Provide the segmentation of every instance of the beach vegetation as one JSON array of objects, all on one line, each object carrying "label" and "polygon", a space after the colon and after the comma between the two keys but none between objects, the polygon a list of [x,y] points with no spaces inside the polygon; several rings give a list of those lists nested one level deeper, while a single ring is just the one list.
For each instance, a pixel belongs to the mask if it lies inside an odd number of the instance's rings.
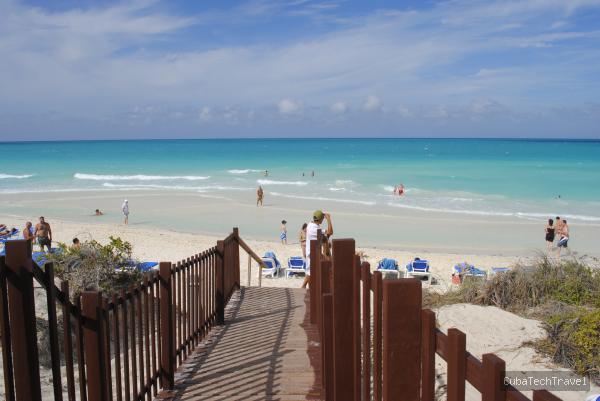
[{"label": "beach vegetation", "polygon": [[108,243],[104,244],[94,240],[82,242],[79,248],[70,247],[65,244],[59,244],[60,251],[49,255],[49,260],[53,262],[55,267],[55,274],[59,279],[68,281],[72,297],[76,298],[82,292],[88,290],[95,290],[102,291],[105,296],[109,296],[121,290],[139,282],[142,278],[142,273],[135,269],[130,268],[136,264],[132,257],[132,245],[118,237],[111,236]]},{"label": "beach vegetation", "polygon": [[532,265],[516,267],[507,272],[498,274],[487,280],[467,276],[459,288],[443,293],[423,291],[423,306],[433,308],[459,303],[466,303],[495,306],[526,317],[540,319],[548,335],[545,339],[528,343],[539,351],[551,357],[553,361],[569,368],[579,374],[586,375],[596,382],[600,384],[600,269],[577,260],[557,261],[544,257],[539,257]]}]

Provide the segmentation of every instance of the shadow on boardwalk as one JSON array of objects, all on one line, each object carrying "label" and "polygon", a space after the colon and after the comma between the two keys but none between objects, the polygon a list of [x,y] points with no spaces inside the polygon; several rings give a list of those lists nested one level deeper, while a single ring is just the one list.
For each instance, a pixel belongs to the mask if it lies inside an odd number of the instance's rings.
[{"label": "shadow on boardwalk", "polygon": [[217,327],[179,369],[176,375],[176,388],[169,399],[178,400],[320,400],[320,387],[318,383],[320,361],[314,328],[308,323],[307,296],[305,289],[247,287],[240,290],[231,299],[226,310],[226,325]]}]

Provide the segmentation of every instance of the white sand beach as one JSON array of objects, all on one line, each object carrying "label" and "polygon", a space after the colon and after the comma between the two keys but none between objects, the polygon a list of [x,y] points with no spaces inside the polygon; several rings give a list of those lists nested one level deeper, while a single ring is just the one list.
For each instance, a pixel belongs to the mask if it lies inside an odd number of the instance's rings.
[{"label": "white sand beach", "polygon": [[[538,321],[525,319],[495,307],[485,307],[463,304],[442,307],[437,312],[440,329],[446,330],[455,326],[467,334],[467,350],[479,358],[484,353],[495,352],[506,361],[508,368],[514,370],[555,370],[560,368],[531,348],[523,346],[523,342],[543,337],[544,331]],[[224,238],[227,232],[221,236],[193,234],[133,225],[126,226],[121,223],[103,220],[103,217],[91,219],[87,223],[66,220],[47,215],[46,219],[51,225],[55,241],[69,243],[75,236],[82,241],[93,239],[105,243],[109,236],[118,236],[132,244],[135,258],[141,261],[163,261],[176,262],[215,245],[218,240]],[[527,264],[531,257],[502,256],[496,255],[417,252],[368,247],[362,247],[357,243],[357,251],[363,252],[373,269],[381,258],[394,258],[402,265],[417,256],[430,261],[432,272],[438,283],[434,285],[424,284],[430,289],[443,292],[451,287],[451,268],[458,262],[465,261],[488,269],[493,266],[512,266],[517,263]],[[257,254],[261,255],[268,251],[273,251],[284,265],[289,257],[302,254],[294,231],[289,233],[290,242],[287,246],[278,242],[255,240],[244,235],[244,229],[240,226],[240,235]],[[298,277],[286,278],[262,278],[262,286],[291,287],[300,287],[302,279]],[[240,276],[242,285],[248,285],[248,260],[244,251],[240,249]],[[0,215],[0,221],[9,226],[22,227],[25,221],[23,217]],[[578,401],[585,398],[581,393],[562,393],[558,395],[567,401]],[[42,368],[42,383],[51,390],[51,372]],[[440,385],[445,381],[445,365],[438,356],[438,370]],[[257,264],[252,260],[251,285],[258,285]],[[478,392],[468,385],[468,400],[479,400]],[[600,388],[592,386],[591,394],[600,392]],[[43,306],[38,305],[37,313],[44,314]],[[3,389],[0,383],[0,395]]]}]

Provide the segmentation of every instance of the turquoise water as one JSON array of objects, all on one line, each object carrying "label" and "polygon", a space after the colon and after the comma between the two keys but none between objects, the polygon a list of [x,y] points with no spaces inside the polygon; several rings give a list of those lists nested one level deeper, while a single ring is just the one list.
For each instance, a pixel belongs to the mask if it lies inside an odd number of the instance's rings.
[{"label": "turquoise water", "polygon": [[[377,206],[476,215],[515,216],[526,219],[536,219],[558,214],[582,221],[600,221],[600,141],[388,139],[328,139],[314,140],[253,139],[246,140],[89,141],[85,142],[1,143],[0,194],[104,190],[109,191],[189,191],[234,197],[242,191],[253,191],[260,184],[270,196],[277,198],[317,199],[327,202],[339,202],[369,208]],[[392,194],[393,187],[401,183],[406,187],[406,195],[400,198]],[[264,177],[265,168],[270,174]]]}]

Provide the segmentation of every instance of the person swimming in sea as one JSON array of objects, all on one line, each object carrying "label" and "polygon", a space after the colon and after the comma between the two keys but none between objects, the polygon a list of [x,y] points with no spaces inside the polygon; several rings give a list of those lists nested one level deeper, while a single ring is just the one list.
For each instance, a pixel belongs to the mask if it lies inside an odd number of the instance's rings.
[{"label": "person swimming in sea", "polygon": [[399,196],[403,196],[405,192],[404,185],[402,184],[399,185],[394,188],[393,194]]}]

